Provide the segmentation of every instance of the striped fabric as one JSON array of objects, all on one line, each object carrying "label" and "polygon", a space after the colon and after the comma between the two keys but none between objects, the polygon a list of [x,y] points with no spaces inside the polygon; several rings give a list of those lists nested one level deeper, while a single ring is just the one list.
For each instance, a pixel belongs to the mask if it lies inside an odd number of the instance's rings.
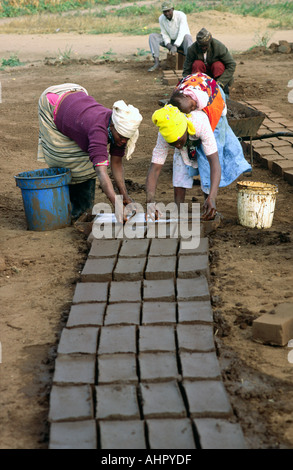
[{"label": "striped fabric", "polygon": [[53,113],[54,109],[46,97],[47,93],[53,93],[61,95],[69,91],[83,91],[88,94],[87,90],[79,85],[70,83],[52,86],[44,91],[40,97],[38,106],[39,120],[39,136],[37,160],[41,162],[46,162],[49,167],[57,167],[68,168],[71,170],[72,178],[71,183],[74,184],[83,182],[96,177],[96,173],[92,163],[89,159],[89,154],[81,150],[77,143],[72,140],[58,131],[53,118]]}]

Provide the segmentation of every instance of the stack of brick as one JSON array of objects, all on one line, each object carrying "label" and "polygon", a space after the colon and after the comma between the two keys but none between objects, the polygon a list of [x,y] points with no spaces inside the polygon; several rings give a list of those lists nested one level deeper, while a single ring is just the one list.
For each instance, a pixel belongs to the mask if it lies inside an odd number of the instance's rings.
[{"label": "stack of brick", "polygon": [[163,71],[162,83],[165,85],[176,86],[178,83],[182,78],[182,70],[167,70]]},{"label": "stack of brick", "polygon": [[[254,151],[258,154],[258,158],[263,166],[279,176],[283,177],[289,184],[293,185],[293,136],[271,136],[273,137],[257,140],[253,140],[252,143]],[[266,116],[258,132],[259,136],[266,134],[267,135],[282,132],[293,133],[293,121],[286,119],[279,113],[266,106],[262,105],[259,101],[242,102],[249,106],[265,113]]]}]

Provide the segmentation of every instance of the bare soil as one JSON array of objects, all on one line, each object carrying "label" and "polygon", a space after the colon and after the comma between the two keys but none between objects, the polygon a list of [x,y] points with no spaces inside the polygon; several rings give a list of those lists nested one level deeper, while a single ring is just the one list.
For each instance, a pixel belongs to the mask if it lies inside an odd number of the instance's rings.
[{"label": "bare soil", "polygon": [[[36,161],[38,133],[37,107],[39,95],[49,85],[67,82],[81,83],[99,102],[110,108],[118,98],[139,107],[143,117],[138,145],[134,157],[125,164],[125,176],[128,181],[130,194],[139,202],[145,203],[144,185],[157,133],[150,116],[158,107],[158,100],[169,97],[172,87],[162,84],[162,69],[155,74],[146,73],[150,63],[147,57],[124,56],[113,62],[94,64],[87,58],[96,55],[95,43],[103,39],[88,37],[87,54],[83,61],[70,61],[65,65],[46,65],[44,50],[49,49],[51,37],[39,36],[32,39],[39,52],[32,52],[27,45],[22,61],[28,60],[25,66],[1,71],[2,98],[1,109],[0,188],[1,236],[0,255],[0,294],[1,298],[0,337],[2,352],[0,388],[1,397],[0,418],[0,449],[46,449],[48,445],[48,417],[49,397],[58,341],[68,316],[75,287],[88,254],[87,235],[74,226],[53,231],[39,232],[27,230],[21,192],[16,186],[14,176],[21,172],[44,167]],[[265,312],[272,312],[279,303],[293,301],[293,228],[292,224],[293,188],[281,178],[262,168],[255,159],[252,176],[241,178],[277,184],[279,189],[272,228],[266,230],[250,229],[240,226],[237,221],[237,199],[236,182],[227,188],[220,190],[217,203],[223,218],[221,226],[210,235],[211,298],[214,311],[216,343],[224,381],[235,413],[242,427],[249,447],[253,449],[293,449],[293,365],[286,359],[290,349],[259,344],[252,340],[251,327],[253,320]],[[234,85],[229,96],[236,100],[258,99],[265,105],[281,113],[284,118],[293,120],[293,106],[287,102],[288,82],[292,77],[292,55],[280,54],[267,55],[260,52],[235,54],[237,65]],[[166,203],[173,201],[172,174],[172,158],[162,172],[157,190],[157,200]],[[251,38],[255,29],[250,19],[241,18],[241,27],[247,30],[242,35],[242,48],[245,44],[245,34]],[[187,202],[204,202],[199,187],[195,186],[187,195]],[[96,201],[107,201],[97,182]],[[232,43],[235,39],[229,24],[223,30]],[[6,51],[11,51],[10,35],[4,37]],[[58,47],[63,51],[68,43],[68,36],[62,44],[59,37]],[[217,16],[214,23],[215,28],[222,24]],[[19,35],[19,49],[24,39]],[[283,32],[277,32],[281,40]]]}]

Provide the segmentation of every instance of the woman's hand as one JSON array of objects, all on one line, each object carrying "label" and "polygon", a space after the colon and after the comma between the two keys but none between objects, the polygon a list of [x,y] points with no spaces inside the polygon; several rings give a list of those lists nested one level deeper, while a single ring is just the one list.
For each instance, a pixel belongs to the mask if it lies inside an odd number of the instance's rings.
[{"label": "woman's hand", "polygon": [[153,221],[159,220],[159,219],[162,215],[155,202],[152,202],[147,204],[146,221],[150,220]]},{"label": "woman's hand", "polygon": [[126,212],[124,209],[124,205],[121,197],[116,197],[115,202],[115,214],[117,223],[122,224],[124,225],[127,221],[127,217]]},{"label": "woman's hand", "polygon": [[123,202],[124,206],[124,210],[126,214],[126,215],[130,215],[134,213],[141,212],[141,208],[142,208],[141,204],[135,202],[132,198],[128,198],[126,199],[124,198]]},{"label": "woman's hand", "polygon": [[126,206],[124,202],[124,215],[126,219],[126,223],[127,222],[138,213],[144,213],[143,208],[141,204],[135,202],[135,201],[131,201],[133,202],[129,202]]},{"label": "woman's hand", "polygon": [[217,213],[216,206],[216,198],[220,182],[221,176],[221,168],[219,160],[218,151],[212,154],[207,156],[210,166],[210,181],[211,181],[209,194],[206,198],[203,207],[203,213],[201,219],[206,221],[214,219]]},{"label": "woman's hand", "polygon": [[209,196],[208,196],[204,203],[203,208],[203,212],[201,216],[201,219],[205,221],[212,220],[214,219],[217,213],[215,199],[214,199]]}]

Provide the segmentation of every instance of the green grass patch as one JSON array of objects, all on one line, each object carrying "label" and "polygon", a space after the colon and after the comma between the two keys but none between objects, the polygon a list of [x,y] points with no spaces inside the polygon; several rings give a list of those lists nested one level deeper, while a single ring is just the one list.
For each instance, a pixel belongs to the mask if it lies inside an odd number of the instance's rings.
[{"label": "green grass patch", "polygon": [[[47,13],[57,13],[69,11],[71,10],[92,8],[98,6],[112,5],[114,6],[119,5],[123,2],[119,0],[51,0],[32,0],[34,1],[26,0],[2,0],[0,6],[0,16],[5,17],[13,17],[27,15],[32,15],[46,12]],[[124,0],[124,4],[133,0]]]},{"label": "green grass patch", "polygon": [[57,54],[58,58],[62,63],[62,61],[66,61],[71,59],[72,50],[72,46],[70,47],[66,46],[65,50],[63,51],[62,52],[59,48]]},{"label": "green grass patch", "polygon": [[[76,32],[96,34],[118,33],[131,34],[150,34],[150,32],[159,31],[158,18],[161,12],[159,3],[148,5],[142,5],[139,0],[133,5],[127,5],[132,0],[63,0],[35,0],[30,2],[26,0],[2,0],[0,8],[0,16],[30,15],[21,18],[12,20],[9,25],[2,26],[3,33],[17,32],[46,33],[53,32],[59,28],[62,21],[62,32]],[[244,0],[240,2],[236,0],[222,0],[214,4],[213,9],[218,11],[232,13],[240,15],[258,17],[272,20],[270,27],[293,29],[293,1],[253,0]],[[176,9],[188,14],[197,13],[211,9],[210,5],[203,1],[186,1],[182,0],[174,3]],[[81,14],[81,9],[91,9]],[[49,17],[46,13],[56,13]],[[66,15],[60,16],[66,11]],[[154,30],[154,25],[158,26]]]},{"label": "green grass patch", "polygon": [[12,67],[24,65],[20,61],[16,54],[11,54],[9,58],[8,59],[4,58],[0,59],[0,67],[2,70],[6,68],[4,67]]},{"label": "green grass patch", "polygon": [[247,0],[241,3],[235,2],[235,5],[233,6],[233,10],[231,10],[231,1],[227,0],[222,0],[222,11],[227,11],[245,16],[249,16],[268,19],[272,19],[271,28],[278,27],[290,29],[293,28],[293,2],[283,1],[273,3],[269,1],[261,1],[255,2]]},{"label": "green grass patch", "polygon": [[103,52],[103,54],[99,56],[98,55],[98,59],[108,61],[113,61],[115,60],[114,56],[117,54],[113,52],[111,48],[109,51]]},{"label": "green grass patch", "polygon": [[146,49],[137,48],[137,51],[135,55],[139,57],[145,56],[151,54],[151,52],[149,51],[144,50]]}]

